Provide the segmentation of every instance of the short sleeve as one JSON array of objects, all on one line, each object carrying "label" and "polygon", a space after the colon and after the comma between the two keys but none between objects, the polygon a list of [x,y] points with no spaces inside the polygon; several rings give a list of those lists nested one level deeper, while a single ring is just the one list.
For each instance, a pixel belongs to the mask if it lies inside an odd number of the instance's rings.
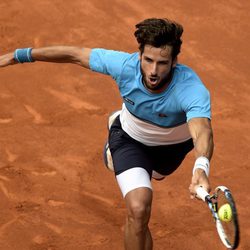
[{"label": "short sleeve", "polygon": [[110,50],[102,49],[92,49],[89,62],[90,68],[93,71],[112,76],[113,79],[118,80],[122,72],[124,64],[125,64],[126,60],[130,57],[129,53]]},{"label": "short sleeve", "polygon": [[186,112],[187,121],[188,121],[193,118],[207,118],[211,119],[211,104],[209,91],[202,85],[197,85],[193,91],[190,90],[187,94],[185,99],[183,103],[184,107],[184,111]]}]

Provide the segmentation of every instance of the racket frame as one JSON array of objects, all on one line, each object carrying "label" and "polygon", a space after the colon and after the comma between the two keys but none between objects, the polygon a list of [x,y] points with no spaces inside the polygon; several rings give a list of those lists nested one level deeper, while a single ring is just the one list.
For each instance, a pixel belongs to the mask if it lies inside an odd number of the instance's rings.
[{"label": "racket frame", "polygon": [[[222,242],[227,248],[232,249],[236,249],[239,243],[239,229],[237,215],[235,204],[230,191],[227,187],[223,186],[219,186],[215,188],[215,193],[211,195],[204,189],[202,187],[198,187],[196,191],[197,195],[205,202],[206,202],[210,210],[215,221],[217,231]],[[231,244],[225,232],[222,224],[218,214],[217,199],[219,192],[223,192],[225,195],[232,209],[235,228],[235,237],[234,244]]]}]

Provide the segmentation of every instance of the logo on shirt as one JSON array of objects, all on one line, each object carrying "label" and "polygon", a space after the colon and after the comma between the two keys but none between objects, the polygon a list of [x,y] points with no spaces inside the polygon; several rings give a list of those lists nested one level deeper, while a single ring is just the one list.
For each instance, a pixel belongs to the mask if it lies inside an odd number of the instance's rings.
[{"label": "logo on shirt", "polygon": [[123,98],[123,99],[130,104],[133,105],[135,104],[133,101],[126,97]]}]

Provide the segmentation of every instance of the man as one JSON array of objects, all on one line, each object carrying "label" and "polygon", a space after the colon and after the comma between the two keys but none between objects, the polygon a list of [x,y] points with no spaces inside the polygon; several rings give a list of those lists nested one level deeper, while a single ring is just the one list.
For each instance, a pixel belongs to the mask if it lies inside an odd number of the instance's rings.
[{"label": "man", "polygon": [[27,62],[40,61],[77,64],[91,70],[112,76],[119,88],[123,101],[122,110],[114,114],[110,125],[109,138],[107,146],[111,153],[116,179],[124,197],[127,208],[127,216],[125,228],[125,249],[138,250],[146,250],[154,248],[148,225],[151,211],[152,197],[151,177],[161,179],[175,171],[180,165],[187,153],[194,148],[195,154],[195,160],[190,187],[191,198],[196,197],[196,188],[201,186],[209,192],[209,164],[213,151],[213,138],[210,120],[210,97],[208,91],[193,70],[186,66],[176,62],[182,43],[181,37],[183,30],[182,25],[167,19],[150,18],[138,23],[136,27],[135,36],[139,44],[139,53],[129,53],[100,49],[81,48],[61,46],[33,49],[20,49],[0,57],[0,66],[2,67],[13,64]]}]

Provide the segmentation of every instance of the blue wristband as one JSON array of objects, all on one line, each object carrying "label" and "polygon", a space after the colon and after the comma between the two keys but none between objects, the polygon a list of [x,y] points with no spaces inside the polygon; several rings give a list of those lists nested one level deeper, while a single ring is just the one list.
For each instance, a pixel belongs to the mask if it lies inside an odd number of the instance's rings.
[{"label": "blue wristband", "polygon": [[34,62],[34,60],[33,60],[31,55],[32,49],[33,48],[26,48],[22,49],[16,49],[14,55],[15,60],[20,63],[30,62]]}]

